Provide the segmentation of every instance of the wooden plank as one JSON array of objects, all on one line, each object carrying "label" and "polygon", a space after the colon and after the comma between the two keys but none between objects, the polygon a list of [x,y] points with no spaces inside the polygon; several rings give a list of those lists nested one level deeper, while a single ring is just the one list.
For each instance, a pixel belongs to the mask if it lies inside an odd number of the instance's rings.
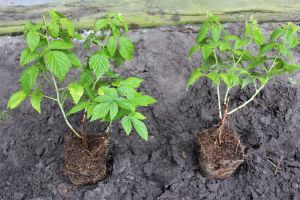
[{"label": "wooden plank", "polygon": [[115,12],[122,13],[127,21],[134,27],[149,27],[163,25],[172,25],[198,23],[204,20],[208,11],[213,13],[219,15],[222,21],[244,21],[253,16],[262,22],[269,21],[276,21],[280,22],[287,21],[300,21],[300,0],[294,0],[225,0],[220,1],[204,0],[92,0],[83,2],[78,0],[64,0],[60,1],[54,0],[55,3],[51,3],[39,5],[23,6],[12,6],[2,5],[0,9],[0,34],[4,34],[22,31],[24,23],[26,19],[37,21],[41,19],[42,14],[52,9],[57,10],[63,13],[74,20],[78,29],[90,29],[96,19],[102,17],[109,12]]}]

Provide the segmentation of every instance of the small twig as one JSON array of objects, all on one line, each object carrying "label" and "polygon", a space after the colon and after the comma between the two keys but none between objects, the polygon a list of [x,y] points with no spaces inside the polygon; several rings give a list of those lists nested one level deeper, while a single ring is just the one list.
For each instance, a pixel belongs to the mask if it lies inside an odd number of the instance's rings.
[{"label": "small twig", "polygon": [[240,143],[240,138],[239,140],[236,147],[235,153],[237,153]]},{"label": "small twig", "polygon": [[274,175],[275,174],[277,174],[281,168],[280,168],[282,161],[284,157],[283,154],[280,158],[280,160],[279,160],[275,169]]}]

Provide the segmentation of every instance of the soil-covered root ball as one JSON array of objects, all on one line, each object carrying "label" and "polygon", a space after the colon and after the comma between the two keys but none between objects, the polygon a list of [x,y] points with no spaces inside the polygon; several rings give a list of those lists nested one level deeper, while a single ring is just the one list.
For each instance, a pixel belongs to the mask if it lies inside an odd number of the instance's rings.
[{"label": "soil-covered root ball", "polygon": [[65,175],[69,177],[70,180],[73,184],[78,185],[94,184],[101,180],[105,178],[107,169],[106,164],[107,155],[108,151],[108,135],[104,134],[103,136],[97,135],[86,135],[82,140],[75,136],[66,138],[65,146],[64,167],[64,171]]},{"label": "soil-covered root ball", "polygon": [[202,171],[204,175],[210,178],[217,179],[224,179],[230,177],[240,165],[244,160],[244,147],[241,143],[239,138],[235,131],[225,126],[222,133],[222,140],[221,144],[217,139],[216,132],[218,127],[212,127],[197,135],[197,143],[199,163]]}]

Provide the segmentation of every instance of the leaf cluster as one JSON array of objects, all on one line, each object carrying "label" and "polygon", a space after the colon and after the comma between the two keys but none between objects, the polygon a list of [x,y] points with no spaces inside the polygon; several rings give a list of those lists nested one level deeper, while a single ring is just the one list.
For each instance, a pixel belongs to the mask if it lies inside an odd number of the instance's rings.
[{"label": "leaf cluster", "polygon": [[[121,15],[117,14],[109,14],[105,18],[97,20],[95,24],[94,31],[83,41],[83,48],[87,50],[93,45],[98,49],[88,56],[87,64],[82,64],[80,58],[75,54],[73,49],[75,40],[82,40],[81,35],[77,34],[74,26],[72,22],[62,14],[55,11],[50,11],[47,16],[43,16],[43,23],[37,23],[27,22],[24,29],[24,36],[28,46],[21,52],[20,61],[20,65],[26,69],[21,73],[20,81],[21,89],[13,94],[9,100],[7,107],[11,109],[15,108],[27,98],[30,97],[31,104],[36,111],[41,112],[41,100],[45,97],[56,101],[62,109],[66,99],[72,99],[74,106],[67,114],[61,109],[64,115],[70,115],[76,113],[83,111],[90,121],[98,120],[111,123],[116,120],[121,119],[121,123],[127,135],[131,133],[133,127],[142,138],[147,140],[148,136],[147,129],[143,121],[146,117],[136,110],[140,107],[152,104],[157,101],[150,96],[145,95],[138,90],[143,80],[135,77],[123,78],[116,71],[117,67],[121,65],[128,60],[133,60],[134,46],[128,35],[128,26]],[[47,96],[43,94],[41,85],[46,81],[53,85],[57,95],[56,98]],[[74,79],[64,87],[59,88],[58,84],[63,84],[66,77],[72,68],[80,72],[78,79]],[[38,81],[39,77],[44,80]]]},{"label": "leaf cluster", "polygon": [[194,69],[190,77],[187,82],[187,87],[196,83],[201,77],[205,77],[212,81],[213,85],[218,89],[221,85],[225,85],[224,100],[225,104],[229,99],[230,93],[234,87],[239,87],[243,90],[249,86],[253,86],[256,90],[255,94],[259,92],[273,76],[281,75],[284,73],[292,73],[296,70],[300,70],[300,65],[289,62],[293,59],[292,50],[298,45],[298,33],[299,27],[292,23],[288,23],[274,30],[268,39],[265,35],[256,20],[252,18],[245,24],[243,32],[241,36],[228,33],[219,21],[218,17],[213,15],[209,15],[207,20],[202,25],[197,35],[195,45],[192,46],[188,53],[188,57],[192,57],[195,53],[200,52],[202,58],[200,66]]}]

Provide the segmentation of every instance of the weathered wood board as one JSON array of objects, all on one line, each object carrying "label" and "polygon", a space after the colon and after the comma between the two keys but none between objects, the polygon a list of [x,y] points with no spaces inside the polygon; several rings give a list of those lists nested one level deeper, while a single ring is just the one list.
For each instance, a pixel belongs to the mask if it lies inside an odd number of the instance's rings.
[{"label": "weathered wood board", "polygon": [[11,5],[0,1],[0,34],[4,34],[22,31],[25,20],[28,19],[35,21],[41,19],[41,15],[47,11],[53,9],[61,12],[75,21],[77,28],[82,29],[86,29],[91,28],[96,18],[99,18],[109,12],[115,12],[122,13],[128,22],[135,27],[148,27],[162,25],[173,25],[193,23],[198,23],[206,18],[207,10],[220,16],[221,20],[226,21],[244,21],[252,15],[260,21],[300,21],[300,0],[209,0],[80,0],[49,0],[44,3],[37,5]]}]

